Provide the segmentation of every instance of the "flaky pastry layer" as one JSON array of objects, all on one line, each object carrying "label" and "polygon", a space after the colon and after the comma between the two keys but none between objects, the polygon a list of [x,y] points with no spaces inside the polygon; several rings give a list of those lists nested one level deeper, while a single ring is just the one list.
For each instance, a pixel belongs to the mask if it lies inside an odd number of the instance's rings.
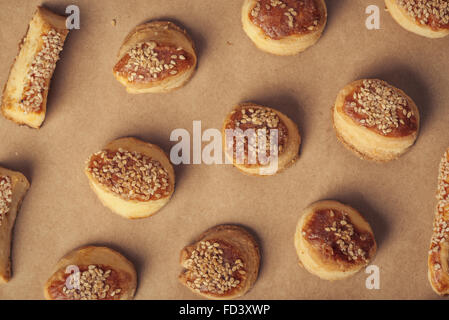
[{"label": "flaky pastry layer", "polygon": [[90,186],[103,204],[114,212],[128,219],[136,219],[148,217],[156,213],[164,206],[168,203],[174,191],[175,183],[175,173],[169,159],[163,150],[157,146],[140,140],[135,138],[130,137],[128,138],[122,138],[112,141],[102,149],[114,152],[114,151],[125,150],[131,152],[136,152],[158,161],[168,174],[168,194],[158,199],[152,199],[145,201],[130,199],[125,199],[97,180],[89,169],[89,161],[84,172],[88,178]]},{"label": "flaky pastry layer", "polygon": [[337,137],[343,145],[358,155],[362,159],[384,162],[396,159],[408,150],[415,143],[419,130],[419,122],[420,118],[418,108],[411,98],[406,95],[402,90],[390,86],[406,99],[408,105],[411,109],[416,120],[416,129],[405,135],[380,134],[371,128],[357,121],[345,112],[344,108],[347,97],[352,95],[356,89],[360,87],[364,81],[379,81],[384,84],[388,85],[384,81],[375,79],[362,79],[350,83],[341,90],[338,95],[332,111],[333,126],[336,132]]},{"label": "flaky pastry layer", "polygon": [[339,280],[347,278],[358,272],[370,262],[376,253],[377,248],[373,232],[370,226],[360,213],[351,207],[335,201],[326,200],[317,202],[304,209],[297,225],[294,242],[300,263],[307,271],[325,280]]}]

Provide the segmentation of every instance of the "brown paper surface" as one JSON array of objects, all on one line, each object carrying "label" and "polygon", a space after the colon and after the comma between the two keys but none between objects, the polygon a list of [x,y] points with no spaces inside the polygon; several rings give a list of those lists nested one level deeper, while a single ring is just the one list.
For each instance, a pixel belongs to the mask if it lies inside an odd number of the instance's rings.
[{"label": "brown paper surface", "polygon": [[[178,282],[180,250],[207,228],[223,223],[236,223],[250,228],[258,237],[262,251],[260,275],[254,287],[244,298],[253,299],[437,299],[427,280],[427,254],[432,230],[439,160],[449,143],[448,119],[449,39],[430,40],[403,30],[385,10],[382,0],[328,0],[328,24],[322,37],[315,46],[296,56],[278,57],[259,51],[242,30],[240,19],[241,0],[177,0],[77,1],[45,1],[47,7],[63,14],[67,5],[76,4],[81,8],[81,29],[71,31],[52,81],[46,119],[41,130],[29,129],[0,118],[0,165],[23,172],[32,182],[16,222],[12,252],[13,278],[8,284],[0,286],[0,299],[42,299],[44,284],[58,260],[69,251],[85,244],[104,244],[118,250],[135,263],[138,273],[137,299],[194,299],[199,298]],[[276,176],[263,178],[246,176],[230,165],[180,165],[175,168],[177,176],[175,193],[169,204],[153,217],[130,222],[105,208],[90,189],[83,170],[86,157],[117,137],[134,136],[159,145],[168,153],[174,142],[169,141],[171,130],[184,128],[191,132],[193,120],[201,120],[203,129],[220,128],[226,115],[234,105],[244,101],[254,101],[283,111],[298,124],[303,140],[299,159],[294,166]],[[379,77],[402,89],[414,99],[420,109],[422,128],[416,145],[397,161],[381,164],[360,160],[338,142],[331,124],[331,108],[339,90],[348,83],[363,77]],[[300,211],[309,204],[320,199],[335,199],[351,205],[360,211],[372,225],[379,247],[373,263],[380,268],[380,290],[369,290],[364,286],[367,275],[363,271],[344,281],[328,282],[308,273],[298,265],[293,238]],[[197,47],[199,60],[197,72],[186,86],[172,93],[131,95],[113,78],[112,71],[118,50],[127,33],[139,23],[160,18],[168,18],[183,25],[190,33]],[[19,43],[39,1],[23,0],[18,1],[0,0],[0,84],[5,83]],[[370,3],[381,7],[381,29],[369,31],[365,26],[365,9]]]}]

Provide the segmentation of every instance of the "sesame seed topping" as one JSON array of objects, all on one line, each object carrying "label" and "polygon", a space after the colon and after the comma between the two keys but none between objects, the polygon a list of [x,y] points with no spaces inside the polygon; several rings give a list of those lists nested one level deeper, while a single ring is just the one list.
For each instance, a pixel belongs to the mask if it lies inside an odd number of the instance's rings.
[{"label": "sesame seed topping", "polygon": [[91,173],[94,179],[125,200],[136,200],[143,201],[156,200],[168,196],[171,188],[168,173],[162,166],[160,162],[145,155],[135,152],[131,152],[121,149],[117,151],[102,150],[96,153],[89,158],[87,171]]},{"label": "sesame seed topping", "polygon": [[3,220],[6,215],[9,211],[12,200],[12,189],[11,178],[8,176],[0,176],[0,227],[1,225]]},{"label": "sesame seed topping", "polygon": [[[265,136],[265,148],[267,156],[274,154],[276,150],[273,148],[278,147],[277,153],[280,154],[284,151],[288,140],[288,129],[276,113],[271,109],[261,106],[248,106],[234,111],[231,116],[231,121],[226,124],[226,128],[235,130],[235,141],[229,141],[229,143],[233,142],[234,152],[237,147],[237,139],[244,139],[245,162],[247,160],[249,152],[257,152],[259,147],[259,137]],[[277,135],[278,139],[277,144],[271,143],[272,137],[272,131],[277,130]],[[254,132],[247,132],[253,128]],[[240,129],[240,131],[234,129]]]},{"label": "sesame seed topping", "polygon": [[423,25],[431,25],[432,27],[436,27],[445,26],[449,25],[449,2],[446,0],[397,0],[397,2],[401,7],[405,9],[408,15],[414,18],[418,22]]},{"label": "sesame seed topping", "polygon": [[347,97],[346,105],[357,117],[359,123],[366,127],[374,129],[382,135],[389,135],[394,131],[404,128],[415,129],[416,124],[411,121],[417,121],[406,97],[395,88],[388,84],[380,80],[373,80],[364,80],[361,86],[356,89],[351,96]]},{"label": "sesame seed topping", "polygon": [[449,172],[449,148],[445,153],[440,163],[438,180],[437,199],[438,200],[434,223],[433,228],[433,233],[431,241],[431,245],[430,250],[434,252],[439,252],[442,243],[449,241]]},{"label": "sesame seed topping", "polygon": [[[242,108],[240,112],[242,116],[240,122],[246,124],[254,126],[261,126],[267,129],[277,128],[281,122],[279,116],[273,111],[267,108],[256,108]],[[238,120],[233,122],[237,128],[240,128],[241,126]]]},{"label": "sesame seed topping", "polygon": [[192,252],[185,265],[187,270],[186,275],[189,280],[186,282],[188,286],[198,292],[202,291],[217,294],[223,294],[237,287],[245,277],[246,272],[244,268],[244,264],[241,258],[235,258],[235,254],[225,254],[233,248],[223,241],[210,241],[200,241]]},{"label": "sesame seed topping", "polygon": [[250,17],[252,21],[264,30],[267,35],[274,39],[278,39],[295,33],[306,33],[317,29],[319,22],[321,19],[321,13],[315,0],[258,0],[250,13]]},{"label": "sesame seed topping", "polygon": [[114,68],[114,70],[119,72],[123,75],[126,76],[129,82],[133,82],[152,81],[163,78],[167,76],[178,74],[182,68],[189,67],[191,61],[188,60],[187,56],[187,52],[180,47],[173,47],[166,45],[160,45],[153,41],[137,43],[135,46],[131,48],[118,64]]},{"label": "sesame seed topping", "polygon": [[[122,290],[120,288],[113,286],[113,281],[107,281],[112,278],[111,275],[115,272],[107,268],[106,272],[100,265],[90,265],[86,268],[82,268],[80,265],[79,280],[78,282],[78,276],[70,275],[69,286],[65,285],[62,289],[64,295],[69,298],[75,300],[89,300],[112,299],[119,296]],[[83,271],[80,269],[86,269]]]},{"label": "sesame seed topping", "polygon": [[332,209],[326,209],[315,212],[310,220],[303,228],[304,236],[307,240],[316,245],[316,247],[335,258],[338,258],[348,262],[367,263],[369,259],[369,252],[374,242],[370,233],[357,230],[346,212]]},{"label": "sesame seed topping", "polygon": [[41,110],[46,90],[48,90],[48,83],[59,59],[59,54],[62,50],[64,41],[61,34],[52,29],[47,33],[42,35],[41,38],[43,42],[42,49],[37,53],[32,62],[26,76],[28,83],[24,88],[22,96],[19,105],[22,110],[26,113],[37,112]]},{"label": "sesame seed topping", "polygon": [[253,9],[252,8],[251,14],[253,17],[257,17],[260,11],[260,4],[258,1]]}]

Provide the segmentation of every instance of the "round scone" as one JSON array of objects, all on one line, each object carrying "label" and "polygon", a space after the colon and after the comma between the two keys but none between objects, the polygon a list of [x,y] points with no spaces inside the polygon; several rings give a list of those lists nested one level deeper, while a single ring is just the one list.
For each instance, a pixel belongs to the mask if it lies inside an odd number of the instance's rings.
[{"label": "round scone", "polygon": [[418,135],[420,118],[418,108],[411,98],[406,95],[403,91],[390,85],[384,81],[376,79],[363,79],[351,83],[343,88],[338,95],[333,109],[333,125],[338,139],[347,147],[363,159],[379,161],[389,161],[397,158],[408,150],[414,143]]},{"label": "round scone", "polygon": [[137,26],[126,38],[119,51],[118,60],[113,69],[114,75],[118,81],[124,85],[129,93],[150,93],[167,92],[182,86],[190,79],[194,72],[197,62],[197,58],[193,42],[186,31],[171,22],[165,21],[154,21]]},{"label": "round scone", "polygon": [[344,279],[355,274],[368,264],[376,252],[376,244],[371,227],[358,211],[348,206],[335,201],[326,200],[317,202],[311,205],[304,210],[296,228],[295,241],[295,246],[301,264],[309,272],[325,280],[337,280]]},{"label": "round scone", "polygon": [[107,247],[91,246],[86,246],[71,252],[62,258],[56,265],[54,272],[44,285],[44,295],[47,300],[128,300],[133,299],[137,284],[137,278],[136,271],[132,263],[119,253]]},{"label": "round scone", "polygon": [[324,30],[327,20],[327,9],[324,0],[244,0],[242,11],[242,20],[243,28],[246,33],[259,49],[277,55],[293,55],[303,51],[317,42]]},{"label": "round scone", "polygon": [[121,138],[108,143],[102,150],[91,155],[87,161],[85,171],[91,187],[103,204],[117,214],[130,219],[135,219],[149,217],[163,207],[170,199],[174,191],[175,181],[174,170],[169,159],[162,149],[155,145],[133,138]]},{"label": "round scone", "polygon": [[405,29],[419,35],[430,38],[441,38],[447,36],[449,33],[449,0],[385,0],[385,3],[394,20]]},{"label": "round scone", "polygon": [[294,163],[298,156],[300,147],[301,139],[298,129],[295,123],[283,113],[277,110],[252,103],[245,103],[235,106],[232,111],[227,115],[223,125],[222,131],[224,151],[227,162],[231,163],[242,172],[252,175],[273,175]]},{"label": "round scone", "polygon": [[241,227],[233,225],[218,225],[204,232],[195,243],[186,247],[181,251],[180,258],[181,264],[184,268],[179,277],[180,282],[196,293],[206,298],[220,300],[237,298],[247,293],[252,287],[257,279],[260,262],[260,255],[258,246],[253,236],[247,231]]}]

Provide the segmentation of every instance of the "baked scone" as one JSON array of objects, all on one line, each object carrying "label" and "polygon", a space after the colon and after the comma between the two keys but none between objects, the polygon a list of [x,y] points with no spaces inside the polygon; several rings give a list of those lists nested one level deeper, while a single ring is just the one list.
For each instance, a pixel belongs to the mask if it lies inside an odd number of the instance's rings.
[{"label": "baked scone", "polygon": [[45,118],[47,103],[47,98],[51,79],[64,44],[66,38],[69,31],[66,27],[66,18],[53,13],[47,9],[39,6],[29,25],[28,31],[25,37],[19,45],[19,52],[11,69],[8,80],[4,88],[1,109],[4,117],[17,123],[17,124],[26,125],[33,128],[39,128],[42,124]]},{"label": "baked scone", "polygon": [[247,293],[253,286],[257,278],[260,264],[260,255],[258,246],[255,240],[251,234],[241,227],[233,225],[218,225],[204,232],[195,243],[186,247],[181,251],[180,258],[181,264],[184,268],[179,277],[180,282],[196,293],[206,298],[220,300],[231,299],[240,297]]},{"label": "baked scone", "polygon": [[167,92],[178,88],[184,85],[191,77],[195,70],[197,62],[197,58],[193,42],[187,32],[173,23],[166,21],[154,21],[137,26],[125,39],[119,51],[117,62],[113,69],[114,77],[126,87],[127,92],[136,94],[141,93],[148,93]]},{"label": "baked scone", "polygon": [[30,184],[26,178],[22,173],[13,171],[0,167],[0,283],[5,283],[9,281],[11,277],[11,252],[12,232],[17,214],[23,199],[30,186]]},{"label": "baked scone", "polygon": [[447,36],[449,33],[449,0],[385,0],[385,3],[390,13],[396,22],[404,28],[409,31],[422,36],[430,38],[441,38]]},{"label": "baked scone", "polygon": [[335,201],[326,200],[314,203],[304,210],[297,226],[294,242],[301,265],[309,272],[325,280],[339,280],[352,276],[366,266],[376,253],[376,244],[372,229],[360,213],[351,207]]},{"label": "baked scone", "polygon": [[343,88],[338,95],[333,109],[333,125],[338,139],[349,149],[356,153],[360,158],[378,161],[389,161],[397,158],[408,150],[414,143],[418,135],[420,120],[418,108],[411,98],[406,95],[403,91],[390,85],[384,81],[376,79],[363,79],[351,83]]},{"label": "baked scone", "polygon": [[317,42],[324,30],[327,20],[327,9],[324,0],[244,0],[242,11],[242,20],[243,28],[246,33],[259,49],[277,55],[293,55],[303,51]]},{"label": "baked scone", "polygon": [[95,246],[86,246],[73,251],[64,256],[57,264],[52,275],[46,282],[44,288],[44,295],[47,300],[129,300],[133,299],[136,289],[137,283],[137,275],[134,265],[120,253],[107,247]]},{"label": "baked scone", "polygon": [[222,131],[224,151],[227,162],[231,163],[242,172],[252,175],[272,175],[282,170],[295,162],[298,156],[301,139],[297,126],[293,121],[280,111],[252,103],[244,103],[234,107],[232,111],[227,115],[223,125]]},{"label": "baked scone", "polygon": [[449,150],[448,148],[441,161],[439,171],[437,198],[438,202],[435,215],[433,230],[428,258],[428,277],[433,290],[440,295],[449,295]]},{"label": "baked scone", "polygon": [[92,189],[103,204],[117,214],[130,219],[135,219],[149,217],[162,208],[170,199],[174,191],[175,181],[174,170],[169,159],[163,150],[157,146],[134,138],[129,137],[115,140],[106,145],[102,150],[91,155],[87,161],[85,171]]}]

